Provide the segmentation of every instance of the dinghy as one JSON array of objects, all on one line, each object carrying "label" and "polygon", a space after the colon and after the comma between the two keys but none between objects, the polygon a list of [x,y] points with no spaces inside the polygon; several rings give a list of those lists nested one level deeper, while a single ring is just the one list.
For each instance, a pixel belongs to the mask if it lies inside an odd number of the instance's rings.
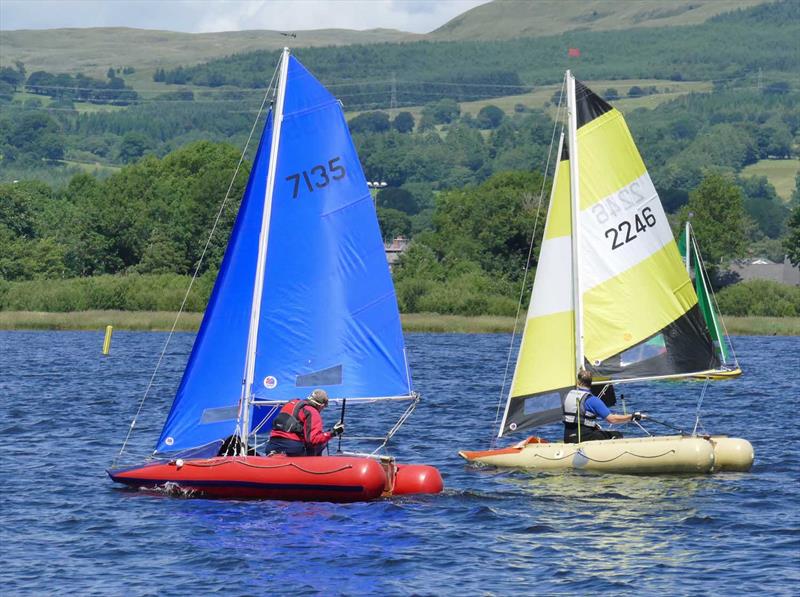
[{"label": "dinghy", "polygon": [[[436,468],[424,465],[401,465],[382,451],[420,399],[412,387],[397,303],[373,203],[339,103],[285,48],[281,56],[272,103],[240,207],[200,329],[164,427],[149,461],[130,467],[113,466],[107,473],[116,482],[139,488],[160,488],[184,494],[218,497],[353,502],[386,496],[441,492],[443,483]],[[297,457],[257,455],[282,404],[294,398],[305,398],[315,387],[327,390],[331,402],[357,406],[384,401],[404,401],[408,406],[374,452]],[[233,455],[224,455],[223,444],[235,446]]]},{"label": "dinghy", "polygon": [[[530,304],[498,437],[562,420],[562,406],[567,393],[575,387],[577,370],[584,368],[592,372],[596,389],[636,381],[685,378],[717,372],[720,363],[693,288],[658,196],[621,113],[566,72],[568,145],[561,133],[552,192]],[[469,462],[534,470],[576,469],[618,473],[706,473],[723,470],[747,471],[753,463],[753,448],[746,439],[692,434],[588,441],[576,444],[552,443],[533,437],[506,448],[459,452]]]},{"label": "dinghy", "polygon": [[694,281],[698,302],[703,318],[710,333],[720,364],[715,370],[702,376],[711,379],[728,379],[740,376],[742,372],[733,348],[731,340],[725,329],[724,323],[718,308],[708,274],[705,268],[692,227],[688,220],[678,241],[678,247],[688,273]]}]

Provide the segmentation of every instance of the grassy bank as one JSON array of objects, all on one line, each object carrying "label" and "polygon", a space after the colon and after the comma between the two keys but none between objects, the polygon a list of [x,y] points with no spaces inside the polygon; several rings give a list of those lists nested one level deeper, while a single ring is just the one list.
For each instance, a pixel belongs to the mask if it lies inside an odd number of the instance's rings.
[{"label": "grassy bank", "polygon": [[[0,329],[9,330],[103,330],[107,324],[118,330],[169,331],[175,320],[175,314],[170,312],[138,311],[87,311],[63,313],[16,311],[0,311]],[[425,313],[402,314],[403,330],[410,332],[457,333],[509,333],[513,326],[513,317],[487,316],[470,317]],[[724,321],[729,333],[736,335],[781,335],[800,336],[800,317],[775,318],[769,317],[726,317]],[[180,331],[196,331],[203,316],[199,313],[183,313],[179,319],[176,329]]]},{"label": "grassy bank", "polygon": [[[103,330],[108,324],[119,330],[169,331],[175,322],[176,314],[171,312],[157,311],[132,311],[96,310],[60,313],[50,312],[11,311],[0,311],[0,329],[11,330],[17,329],[50,330]],[[184,331],[197,331],[201,320],[202,313],[183,313],[179,319],[175,330]]]},{"label": "grassy bank", "polygon": [[770,336],[774,335],[787,336],[800,336],[800,317],[787,317],[783,318],[771,317],[732,317],[724,317],[724,324],[729,334],[734,335],[751,335]]}]

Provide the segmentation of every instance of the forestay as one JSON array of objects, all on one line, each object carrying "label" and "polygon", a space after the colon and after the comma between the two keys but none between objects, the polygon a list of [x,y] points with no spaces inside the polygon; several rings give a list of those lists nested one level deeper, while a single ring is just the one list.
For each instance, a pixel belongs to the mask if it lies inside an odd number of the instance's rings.
[{"label": "forestay", "polygon": [[[262,298],[259,312],[253,386],[248,401],[283,401],[307,395],[312,387],[325,388],[332,397],[410,396],[411,387],[397,303],[372,199],[339,102],[289,53],[277,157],[274,192],[269,202],[265,194],[273,124],[271,115],[267,120],[249,180],[212,295],[170,413],[156,448],[156,453],[174,453],[196,448],[196,453],[212,453],[224,438],[236,432],[242,416],[240,407],[261,223],[265,204],[271,205]],[[273,408],[259,405],[250,417],[251,429],[273,414]]]}]

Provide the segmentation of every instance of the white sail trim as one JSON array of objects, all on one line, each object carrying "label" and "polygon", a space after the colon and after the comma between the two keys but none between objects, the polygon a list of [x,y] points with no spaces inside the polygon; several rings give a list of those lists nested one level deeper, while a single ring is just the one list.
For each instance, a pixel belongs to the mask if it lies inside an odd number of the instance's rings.
[{"label": "white sail trim", "polygon": [[573,310],[571,272],[572,264],[570,236],[563,236],[542,241],[541,251],[532,293],[532,298],[527,317],[528,319]]},{"label": "white sail trim", "polygon": [[[583,233],[581,253],[581,289],[583,293],[616,277],[636,265],[644,261],[674,240],[669,223],[649,174],[645,172],[642,176],[617,192],[581,211],[581,229]],[[639,223],[646,226],[645,231],[637,231],[637,217]]]}]

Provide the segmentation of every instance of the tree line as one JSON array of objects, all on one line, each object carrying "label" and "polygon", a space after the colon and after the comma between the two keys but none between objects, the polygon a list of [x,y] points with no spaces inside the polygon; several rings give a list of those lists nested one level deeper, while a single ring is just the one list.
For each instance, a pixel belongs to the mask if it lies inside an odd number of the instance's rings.
[{"label": "tree line", "polygon": [[[190,276],[196,272],[201,276],[188,306],[202,310],[212,286],[247,178],[247,167],[240,172],[221,211],[220,204],[239,158],[237,150],[226,145],[198,141],[161,158],[147,157],[102,181],[85,174],[76,175],[64,189],[54,189],[42,183],[23,182],[0,185],[0,309],[71,310],[86,309],[177,309]],[[507,171],[492,175],[482,182],[435,192],[420,182],[399,188],[385,187],[375,198],[381,227],[388,238],[395,233],[390,226],[411,224],[412,243],[394,271],[398,300],[404,312],[430,311],[470,315],[514,315],[520,293],[529,294],[533,276],[525,277],[526,268],[535,269],[549,194],[549,182],[539,172]],[[669,217],[677,231],[690,216],[706,262],[711,264],[746,255],[750,223],[746,210],[745,190],[732,175],[710,170],[690,193],[688,203]],[[771,309],[778,315],[799,314],[796,292],[757,287],[748,291],[723,291],[732,294],[723,303],[725,312]],[[780,243],[795,262],[800,264],[800,197],[796,190],[794,210]],[[220,212],[219,224],[202,261],[203,250],[210,226]],[[777,296],[770,307],[758,307],[754,296]],[[531,264],[526,262],[533,229],[537,230]]]}]

